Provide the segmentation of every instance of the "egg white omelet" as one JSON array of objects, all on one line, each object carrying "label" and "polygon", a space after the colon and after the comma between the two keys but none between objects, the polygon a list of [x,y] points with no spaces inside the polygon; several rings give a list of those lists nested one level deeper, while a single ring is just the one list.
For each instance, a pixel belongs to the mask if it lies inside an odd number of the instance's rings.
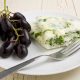
[{"label": "egg white omelet", "polygon": [[67,19],[60,17],[46,17],[40,16],[42,17],[38,17],[33,25],[32,24],[31,36],[45,48],[48,49],[57,48],[58,47],[65,46],[69,45],[72,41],[73,40],[80,38],[80,21],[78,20]]}]

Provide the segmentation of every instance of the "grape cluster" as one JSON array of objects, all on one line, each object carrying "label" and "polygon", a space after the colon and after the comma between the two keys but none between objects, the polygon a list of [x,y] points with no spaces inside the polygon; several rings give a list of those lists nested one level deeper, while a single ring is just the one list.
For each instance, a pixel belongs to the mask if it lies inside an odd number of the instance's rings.
[{"label": "grape cluster", "polygon": [[14,13],[13,12],[12,16],[10,15],[8,15],[4,13],[0,16],[0,37],[3,42],[3,43],[0,47],[0,56],[3,58],[8,58],[11,54],[15,53],[18,57],[22,59],[22,58],[26,57],[28,53],[28,48],[27,50],[28,47],[31,43],[29,32],[30,32],[31,28],[30,24],[26,21],[26,19],[23,14],[22,14],[18,12]]}]

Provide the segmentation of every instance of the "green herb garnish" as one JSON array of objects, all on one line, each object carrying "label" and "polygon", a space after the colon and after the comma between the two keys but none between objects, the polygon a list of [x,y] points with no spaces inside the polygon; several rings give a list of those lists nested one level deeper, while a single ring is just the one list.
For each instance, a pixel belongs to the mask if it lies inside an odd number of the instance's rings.
[{"label": "green herb garnish", "polygon": [[31,35],[34,35],[34,32],[32,32]]},{"label": "green herb garnish", "polygon": [[76,31],[77,34],[80,34],[80,31]]},{"label": "green herb garnish", "polygon": [[41,21],[46,22],[48,20],[46,19],[39,19],[39,23]]},{"label": "green herb garnish", "polygon": [[52,37],[49,41],[49,44],[52,46],[54,43],[54,39]]},{"label": "green herb garnish", "polygon": [[46,22],[47,19],[43,19],[43,22]]},{"label": "green herb garnish", "polygon": [[59,44],[60,45],[64,43],[64,38],[62,36],[58,36],[60,37],[56,38],[54,43]]},{"label": "green herb garnish", "polygon": [[37,37],[42,35],[42,32],[38,32],[36,33],[35,34],[35,38],[37,38]]},{"label": "green herb garnish", "polygon": [[66,22],[66,28],[69,27],[70,27],[71,23],[70,22]]}]

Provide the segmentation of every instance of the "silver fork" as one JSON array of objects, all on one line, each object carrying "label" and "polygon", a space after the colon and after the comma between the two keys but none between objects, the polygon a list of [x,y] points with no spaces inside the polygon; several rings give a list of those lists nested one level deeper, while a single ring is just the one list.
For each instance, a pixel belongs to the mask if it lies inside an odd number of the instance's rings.
[{"label": "silver fork", "polygon": [[17,65],[5,70],[1,72],[0,73],[0,79],[1,79],[14,72],[29,64],[35,61],[39,58],[43,56],[47,56],[54,60],[60,61],[63,60],[74,53],[80,49],[80,38],[79,40],[73,41],[70,45],[55,53],[54,53],[47,55],[41,55],[28,60]]}]

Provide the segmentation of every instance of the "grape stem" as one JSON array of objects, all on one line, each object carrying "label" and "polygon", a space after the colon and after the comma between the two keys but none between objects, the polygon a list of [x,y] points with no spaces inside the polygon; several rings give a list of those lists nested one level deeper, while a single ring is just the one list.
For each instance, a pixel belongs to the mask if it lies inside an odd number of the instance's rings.
[{"label": "grape stem", "polygon": [[16,22],[20,20],[18,20],[9,20],[12,22]]},{"label": "grape stem", "polygon": [[[0,16],[3,15],[4,12],[6,14],[8,19],[9,19],[10,13],[11,13],[8,8],[8,6],[6,6],[6,0],[4,0],[4,8],[1,12],[0,10]],[[23,30],[19,28],[18,29],[14,28],[14,27],[13,25],[13,29],[17,37],[16,40],[12,40],[14,41],[18,41],[19,37],[22,36],[24,35],[20,35],[19,36],[18,31]],[[8,20],[14,22],[19,20]],[[12,12],[12,14],[13,14],[13,13]]]},{"label": "grape stem", "polygon": [[23,30],[19,28],[20,29],[15,29],[13,26],[13,30],[14,30],[17,37],[16,40],[13,41],[18,41],[19,37],[22,36],[24,35],[19,35],[17,31],[19,30]]},{"label": "grape stem", "polygon": [[6,12],[6,0],[4,0],[4,9]]}]

